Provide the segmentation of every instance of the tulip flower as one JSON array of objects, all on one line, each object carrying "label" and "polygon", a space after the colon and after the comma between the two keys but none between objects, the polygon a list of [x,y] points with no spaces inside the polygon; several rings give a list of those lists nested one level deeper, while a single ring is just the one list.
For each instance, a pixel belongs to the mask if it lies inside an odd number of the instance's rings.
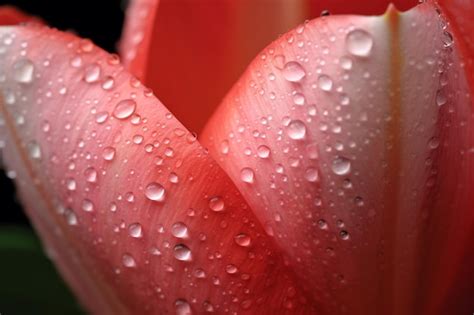
[{"label": "tulip flower", "polygon": [[[35,23],[0,28],[0,146],[5,167],[13,175],[26,211],[57,267],[87,310],[95,314],[344,314],[471,314],[474,310],[474,120],[472,92],[474,87],[473,2],[468,0],[414,2],[401,1],[381,12],[389,3],[370,1],[324,1],[311,7],[304,1],[261,2],[257,1],[159,1],[135,0],[130,5],[120,49],[123,63],[88,40]],[[308,17],[305,8],[318,13],[325,7],[332,13],[297,25]],[[238,73],[254,57],[242,75]],[[366,16],[338,14],[383,14]]]}]

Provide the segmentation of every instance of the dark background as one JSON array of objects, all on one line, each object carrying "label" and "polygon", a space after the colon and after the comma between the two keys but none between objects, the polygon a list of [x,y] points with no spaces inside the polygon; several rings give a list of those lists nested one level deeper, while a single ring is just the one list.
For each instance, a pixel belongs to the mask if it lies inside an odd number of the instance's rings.
[{"label": "dark background", "polygon": [[[126,1],[116,0],[12,0],[10,1],[0,0],[0,5],[12,5],[32,15],[39,16],[49,25],[62,30],[71,30],[82,37],[89,38],[97,45],[111,52],[115,52],[117,43],[121,33],[124,16],[123,8],[126,8]],[[0,226],[6,224],[17,224],[29,226],[29,223],[15,197],[15,190],[11,180],[6,177],[4,172],[0,169],[0,198],[1,202],[0,211]]]},{"label": "dark background", "polygon": [[[16,199],[14,183],[7,177],[4,171],[0,169],[0,314],[7,315],[45,314],[50,315],[82,315],[84,312],[60,277],[49,259],[45,256],[41,245],[21,207]],[[89,38],[97,45],[111,52],[116,52],[116,45],[120,37],[126,4],[125,0],[14,0],[8,1],[0,0],[0,5],[9,5],[17,7],[29,14],[40,17],[45,23],[58,29],[72,31],[81,37]]]}]

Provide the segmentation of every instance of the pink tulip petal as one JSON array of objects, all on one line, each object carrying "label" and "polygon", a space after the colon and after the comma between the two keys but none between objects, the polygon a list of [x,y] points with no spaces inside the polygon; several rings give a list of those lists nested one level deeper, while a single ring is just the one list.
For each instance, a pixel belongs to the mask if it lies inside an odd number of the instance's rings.
[{"label": "pink tulip petal", "polygon": [[119,48],[123,63],[127,70],[138,77],[141,80],[145,80],[147,69],[149,62],[149,52],[153,38],[153,30],[156,16],[160,0],[132,0],[126,11],[126,18],[123,30],[123,33]]},{"label": "pink tulip petal", "polygon": [[[149,57],[144,61],[140,56],[137,62],[141,65],[138,70],[132,63],[129,69],[138,76],[144,75],[144,83],[155,91],[180,121],[191,130],[199,132],[231,86],[238,78],[255,55],[276,37],[310,17],[305,10],[306,0],[277,0],[273,1],[261,0],[185,1],[161,0],[156,15],[149,11],[145,20],[134,8],[142,3],[154,3],[149,1],[137,0],[132,2],[125,29],[125,39],[122,46],[122,55],[128,65],[128,54],[134,50],[128,50],[130,39],[134,37],[143,38],[144,45],[140,45],[136,51],[142,56]],[[141,31],[129,31],[141,24],[146,27]],[[152,32],[149,26],[152,18],[155,19]],[[151,46],[147,43],[151,37]]]},{"label": "pink tulip petal", "polygon": [[15,177],[20,196],[51,257],[87,309],[94,314],[188,314],[190,309],[196,314],[212,311],[216,313],[270,313],[275,314],[314,313],[310,303],[293,280],[292,272],[285,266],[273,240],[269,237],[231,181],[195,139],[139,81],[127,73],[114,57],[94,46],[90,41],[79,39],[73,35],[42,27],[12,27],[0,29],[1,56],[0,61],[1,77],[0,90],[4,100],[0,104],[0,152],[11,177]]},{"label": "pink tulip petal", "polygon": [[[426,3],[402,15],[392,8],[381,17],[332,16],[307,23],[284,35],[257,57],[228,95],[205,129],[202,139],[218,162],[230,176],[267,230],[271,232],[293,268],[324,314],[443,314],[445,305],[452,305],[451,314],[469,313],[473,310],[472,287],[462,287],[457,274],[460,268],[471,268],[471,286],[473,259],[472,250],[474,175],[474,116],[466,79],[456,43],[432,4]],[[455,298],[451,291],[460,288],[461,292]]]}]

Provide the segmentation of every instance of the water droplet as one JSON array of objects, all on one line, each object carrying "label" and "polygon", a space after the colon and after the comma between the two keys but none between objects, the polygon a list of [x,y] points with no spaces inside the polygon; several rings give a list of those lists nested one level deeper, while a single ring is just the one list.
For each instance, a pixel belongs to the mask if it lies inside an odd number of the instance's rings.
[{"label": "water droplet", "polygon": [[306,172],[305,173],[305,177],[308,182],[317,182],[319,177],[318,172],[319,171],[315,168],[307,168]]},{"label": "water droplet", "polygon": [[133,268],[136,267],[136,262],[134,258],[129,254],[124,254],[122,257],[122,263],[125,267],[129,268]]},{"label": "water droplet", "polygon": [[216,212],[219,212],[224,210],[225,206],[224,202],[221,197],[217,196],[210,199],[209,204],[210,209]]},{"label": "water droplet", "polygon": [[250,168],[246,167],[241,170],[241,180],[244,182],[249,183],[253,183],[254,181],[254,171]]},{"label": "water droplet", "polygon": [[179,244],[174,247],[174,255],[177,260],[182,261],[190,261],[192,260],[192,256],[191,251],[186,245],[182,244]]},{"label": "water droplet", "polygon": [[173,224],[171,230],[172,235],[177,238],[186,238],[190,235],[188,233],[188,229],[187,225],[182,222],[177,222]]},{"label": "water droplet", "polygon": [[306,134],[306,127],[304,123],[300,120],[292,120],[287,127],[287,133],[290,138],[296,140],[304,139]]},{"label": "water droplet", "polygon": [[348,232],[344,230],[341,230],[339,234],[341,239],[344,240],[348,240],[350,237]]},{"label": "water droplet", "polygon": [[337,158],[333,160],[332,166],[332,170],[335,174],[340,175],[346,175],[350,172],[351,168],[351,164],[350,160],[344,157],[337,157]]},{"label": "water droplet", "polygon": [[438,138],[436,137],[432,137],[429,141],[429,145],[430,149],[435,149],[439,147],[440,142]]},{"label": "water droplet", "polygon": [[321,90],[326,91],[330,91],[332,90],[333,82],[331,78],[327,75],[320,75],[318,79],[318,85]]},{"label": "water droplet", "polygon": [[165,197],[165,189],[161,184],[153,182],[153,183],[148,184],[145,189],[145,194],[147,198],[153,201],[157,201],[161,202],[164,201]]},{"label": "water droplet", "polygon": [[326,230],[328,229],[328,225],[326,221],[322,219],[321,218],[318,222],[318,225],[320,229]]},{"label": "water droplet", "polygon": [[295,93],[293,96],[293,101],[295,105],[301,106],[305,104],[305,98],[303,94],[299,93]]},{"label": "water droplet", "polygon": [[101,67],[97,64],[92,64],[85,69],[84,77],[84,81],[88,83],[93,83],[98,81],[101,73]]},{"label": "water droplet", "polygon": [[114,109],[113,114],[117,119],[124,119],[128,118],[135,112],[136,108],[136,103],[134,100],[130,99],[125,99],[118,102]]},{"label": "water droplet", "polygon": [[436,96],[436,104],[439,106],[441,106],[447,103],[447,98],[443,90],[438,90]]},{"label": "water droplet", "polygon": [[451,47],[454,43],[454,39],[452,35],[449,31],[444,31],[443,36],[443,43],[445,48],[447,48]]},{"label": "water droplet", "polygon": [[238,268],[234,265],[232,264],[228,264],[230,265],[227,265],[225,269],[228,274],[236,274],[238,272]]},{"label": "water droplet", "polygon": [[76,181],[74,179],[70,178],[69,178],[67,179],[66,180],[66,186],[69,191],[73,191],[76,190],[77,184],[76,186]]},{"label": "water droplet", "polygon": [[132,223],[134,224],[130,224],[128,228],[129,235],[134,238],[141,238],[143,235],[143,231],[142,227],[140,223]]},{"label": "water droplet", "polygon": [[265,159],[267,159],[269,156],[271,151],[269,147],[265,145],[260,145],[257,149],[257,154],[260,158]]},{"label": "water droplet", "polygon": [[82,202],[82,209],[87,212],[92,212],[94,209],[94,205],[92,201],[88,199],[84,199]]},{"label": "water droplet", "polygon": [[28,59],[21,59],[16,61],[13,65],[13,77],[16,82],[23,83],[29,83],[33,81],[34,75],[34,64]]},{"label": "water droplet", "polygon": [[352,60],[348,57],[344,56],[340,58],[340,65],[342,69],[347,70],[351,70],[352,68]]},{"label": "water droplet", "polygon": [[373,39],[371,35],[367,31],[360,29],[356,29],[349,32],[346,37],[346,47],[349,53],[355,56],[366,57],[370,55],[373,45]]},{"label": "water droplet", "polygon": [[235,243],[240,246],[245,247],[247,247],[251,245],[251,238],[247,235],[242,233],[237,235],[234,238]]},{"label": "water droplet", "polygon": [[66,208],[64,214],[65,215],[67,224],[73,226],[77,225],[78,223],[78,222],[77,218],[73,210],[69,208]]},{"label": "water droplet", "polygon": [[192,311],[191,307],[187,301],[183,299],[179,299],[175,301],[175,307],[176,315],[192,315]]},{"label": "water droplet", "polygon": [[109,90],[113,88],[115,82],[112,76],[107,76],[103,82],[102,84],[102,88],[105,90]]},{"label": "water droplet", "polygon": [[32,141],[28,143],[28,151],[31,158],[36,160],[40,160],[42,156],[41,149],[40,145],[35,141]]},{"label": "water droplet", "polygon": [[298,82],[302,80],[305,77],[306,73],[304,69],[298,62],[294,61],[289,61],[291,62],[286,63],[282,71],[283,76],[287,81],[294,82]]},{"label": "water droplet", "polygon": [[102,154],[103,159],[108,161],[112,161],[114,159],[116,151],[115,148],[111,147],[105,147]]},{"label": "water droplet", "polygon": [[88,167],[84,172],[84,176],[85,176],[87,182],[94,183],[97,181],[97,177],[98,175],[96,169],[92,167]]}]

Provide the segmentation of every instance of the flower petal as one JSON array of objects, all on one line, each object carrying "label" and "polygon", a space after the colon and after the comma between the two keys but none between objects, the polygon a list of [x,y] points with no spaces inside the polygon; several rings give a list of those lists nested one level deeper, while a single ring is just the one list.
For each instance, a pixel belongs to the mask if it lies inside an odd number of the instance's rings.
[{"label": "flower petal", "polygon": [[139,81],[126,72],[115,57],[97,48],[89,40],[81,40],[73,35],[41,27],[0,28],[1,58],[0,151],[11,176],[15,176],[21,198],[50,255],[87,309],[94,314],[114,314],[201,313],[208,311],[236,313],[248,309],[252,312],[289,313],[313,313],[311,306],[293,280],[292,271],[286,267],[274,244],[228,177],[196,140]]},{"label": "flower petal", "polygon": [[[204,131],[202,141],[231,178],[283,250],[302,283],[318,285],[310,290],[323,314],[338,314],[346,311],[352,314],[442,314],[443,306],[456,304],[449,312],[459,314],[472,310],[472,288],[462,287],[457,274],[461,267],[472,270],[474,264],[472,252],[474,173],[474,114],[458,48],[432,4],[426,3],[402,15],[391,7],[383,17],[340,16],[325,17],[300,26],[271,45],[258,56],[224,100]],[[450,292],[461,287],[455,301]]]},{"label": "flower petal", "polygon": [[[148,28],[142,32],[128,31],[134,28],[134,21],[139,24],[134,18],[135,6],[149,1],[135,1],[125,29],[126,38],[131,38],[133,32],[139,39],[143,33],[146,52],[140,47],[139,52],[151,57],[144,63],[140,57],[137,62],[146,68],[146,72],[138,70],[137,75],[144,75],[145,84],[152,88],[180,121],[191,130],[200,131],[225,94],[243,71],[252,58],[272,40],[282,33],[309,17],[305,11],[306,0],[287,1],[279,0],[270,2],[250,0],[234,1],[230,0],[220,1],[187,1],[161,0],[151,36],[148,22],[155,17],[149,12],[145,24]],[[123,47],[122,54],[127,59],[127,49]],[[152,44],[147,46],[150,39]]]},{"label": "flower petal", "polygon": [[14,25],[26,22],[30,22],[34,23],[43,24],[43,22],[40,18],[29,15],[19,10],[12,6],[0,6],[0,26],[7,25]]}]

